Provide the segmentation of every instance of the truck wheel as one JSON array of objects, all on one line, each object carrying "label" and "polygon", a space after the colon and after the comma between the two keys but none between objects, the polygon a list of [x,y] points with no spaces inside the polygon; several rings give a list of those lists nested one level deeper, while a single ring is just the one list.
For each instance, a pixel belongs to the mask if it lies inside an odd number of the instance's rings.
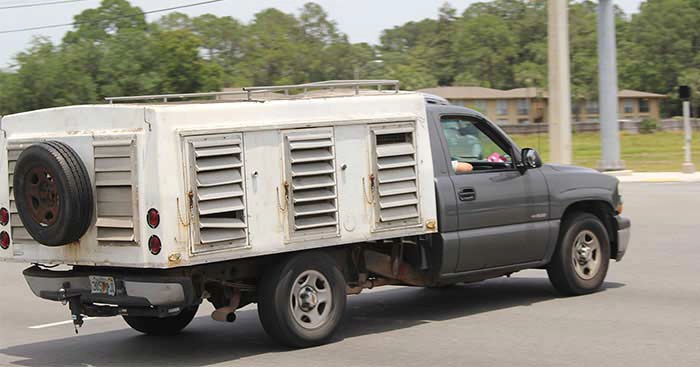
[{"label": "truck wheel", "polygon": [[92,187],[87,169],[77,153],[66,144],[56,141],[48,141],[31,145],[20,154],[15,164],[13,182],[14,195],[18,214],[27,232],[38,242],[47,246],[62,246],[79,240],[85,233],[91,224],[94,204]]},{"label": "truck wheel", "polygon": [[599,289],[603,282],[607,273],[610,256],[610,241],[606,230],[599,218],[589,213],[577,213],[565,219],[562,225],[562,232],[559,243],[551,261],[547,268],[549,279],[556,290],[565,295],[579,295],[591,293]]},{"label": "truck wheel", "polygon": [[182,331],[185,327],[189,325],[195,316],[198,310],[198,306],[193,306],[195,307],[185,309],[178,315],[165,318],[149,317],[123,316],[124,319],[129,326],[135,330],[148,335],[159,336],[168,336],[175,335]]},{"label": "truck wheel", "polygon": [[330,256],[322,253],[302,253],[287,259],[267,270],[260,281],[258,289],[258,313],[264,329],[273,339],[286,346],[301,348],[323,344],[330,339],[342,320],[346,303],[346,284],[343,276]]}]

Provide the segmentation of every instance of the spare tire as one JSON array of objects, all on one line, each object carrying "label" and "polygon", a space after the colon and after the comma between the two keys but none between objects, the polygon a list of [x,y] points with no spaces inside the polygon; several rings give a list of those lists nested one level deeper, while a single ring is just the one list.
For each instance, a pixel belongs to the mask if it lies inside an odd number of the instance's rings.
[{"label": "spare tire", "polygon": [[15,165],[13,182],[14,196],[18,214],[27,232],[38,242],[47,246],[61,246],[75,242],[83,236],[91,224],[94,204],[91,181],[86,168],[78,154],[66,144],[56,141],[48,141],[31,145],[20,154]]}]

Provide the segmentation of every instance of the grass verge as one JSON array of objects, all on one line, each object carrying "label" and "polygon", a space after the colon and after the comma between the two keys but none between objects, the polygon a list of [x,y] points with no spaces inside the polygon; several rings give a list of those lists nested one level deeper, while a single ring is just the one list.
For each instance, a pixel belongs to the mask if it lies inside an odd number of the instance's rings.
[{"label": "grass verge", "polygon": [[[682,132],[657,132],[650,134],[635,134],[621,131],[620,141],[621,145],[621,158],[625,163],[625,168],[640,172],[651,171],[663,171],[676,172],[680,171],[684,156],[683,146],[684,142],[684,136]],[[573,164],[593,168],[597,168],[600,157],[600,133],[575,133],[572,138],[573,148]],[[522,147],[531,147],[536,149],[540,154],[545,162],[548,161],[549,153],[548,134],[537,134],[521,135],[515,134],[510,136]],[[697,167],[700,163],[700,134],[694,131],[692,143],[692,158]]]}]

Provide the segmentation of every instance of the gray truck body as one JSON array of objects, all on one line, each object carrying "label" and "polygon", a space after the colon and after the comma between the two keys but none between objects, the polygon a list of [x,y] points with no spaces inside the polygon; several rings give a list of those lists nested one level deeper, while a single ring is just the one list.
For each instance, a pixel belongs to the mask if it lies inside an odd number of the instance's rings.
[{"label": "gray truck body", "polygon": [[[444,136],[440,130],[440,122],[443,117],[462,117],[477,120],[497,138],[510,146],[512,158],[520,159],[520,148],[500,129],[479,113],[468,108],[430,103],[427,107],[438,206],[439,238],[439,264],[437,264],[439,283],[494,277],[527,268],[541,267],[548,263],[558,243],[561,220],[567,210],[582,208],[596,212],[607,226],[612,243],[611,257],[619,261],[625,253],[629,239],[630,221],[616,214],[615,209],[620,203],[617,178],[590,169],[566,165],[546,164],[541,167],[522,170],[515,168],[493,171],[473,172],[461,175],[455,173],[451,166]],[[461,200],[459,192],[464,190],[472,192],[475,199],[467,201]]]}]

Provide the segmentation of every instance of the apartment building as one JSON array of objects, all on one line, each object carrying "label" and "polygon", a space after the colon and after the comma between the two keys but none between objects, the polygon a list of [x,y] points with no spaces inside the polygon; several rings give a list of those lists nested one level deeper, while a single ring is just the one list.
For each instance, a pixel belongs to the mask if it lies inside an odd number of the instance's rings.
[{"label": "apartment building", "polygon": [[[454,104],[469,107],[484,113],[491,120],[499,124],[516,124],[546,122],[548,114],[548,97],[545,90],[534,88],[519,88],[508,90],[502,90],[480,87],[471,87],[452,86],[421,89],[421,92],[437,95],[447,99]],[[632,90],[622,90],[618,92],[619,119],[642,120],[648,118],[659,119],[659,101],[667,96],[664,95]],[[593,122],[598,121],[599,115],[597,100],[590,100],[577,103],[572,102],[572,120],[582,122]]]}]

